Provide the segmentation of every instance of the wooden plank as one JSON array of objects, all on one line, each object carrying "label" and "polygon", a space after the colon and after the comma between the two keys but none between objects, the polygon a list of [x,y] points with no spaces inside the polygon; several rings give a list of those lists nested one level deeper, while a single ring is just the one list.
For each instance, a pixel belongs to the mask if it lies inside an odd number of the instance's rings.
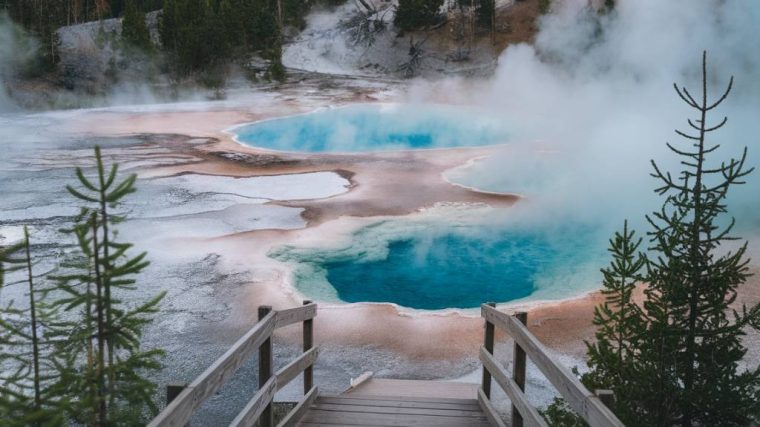
[{"label": "wooden plank", "polygon": [[165,407],[163,411],[147,425],[150,427],[166,426],[177,427],[187,425],[197,409],[203,402],[199,397],[204,393],[196,391],[194,387],[188,386]]},{"label": "wooden plank", "polygon": [[622,423],[594,394],[587,390],[575,375],[567,368],[558,364],[548,355],[548,351],[538,339],[528,331],[527,327],[512,317],[484,304],[480,307],[482,316],[507,332],[525,351],[532,361],[565,399],[570,407],[580,415],[592,427],[624,427]]},{"label": "wooden plank", "polygon": [[505,392],[514,406],[516,407],[522,416],[525,425],[532,427],[547,427],[547,424],[538,412],[527,400],[526,396],[513,379],[509,377],[505,371],[491,354],[487,352],[485,348],[481,347],[480,355],[480,359],[483,364],[484,368],[490,371],[492,376]]},{"label": "wooden plank", "polygon": [[[512,377],[515,383],[524,393],[525,391],[526,369],[526,353],[518,343],[517,341],[514,341],[513,356],[513,373]],[[524,423],[520,412],[516,406],[512,404],[512,427],[523,427]],[[518,312],[513,316],[524,325],[527,325],[527,312]],[[493,354],[492,350],[490,353]]]},{"label": "wooden plank", "polygon": [[[313,346],[313,319],[314,318],[303,320],[303,351],[306,352],[310,350]],[[313,366],[309,366],[304,371],[303,384],[305,396],[313,387]],[[303,302],[304,307],[312,303],[309,299]]]},{"label": "wooden plank", "polygon": [[325,423],[314,423],[305,421],[301,421],[296,425],[302,426],[306,426],[310,427],[314,426],[325,427],[334,427],[332,426],[341,427],[366,427],[362,424],[348,424],[344,423],[336,424],[329,423],[331,424]]},{"label": "wooden plank", "polygon": [[297,424],[299,426],[306,426],[311,427],[309,426],[330,427],[365,427],[364,425],[358,424],[350,424],[342,423],[338,424],[330,423],[322,423],[324,422],[315,423],[303,421],[302,421]]},{"label": "wooden plank", "polygon": [[243,409],[230,424],[230,427],[248,427],[253,426],[263,411],[272,401],[277,389],[277,381],[275,377],[271,377],[257,392],[246,405]]},{"label": "wooden plank", "polygon": [[481,418],[484,414],[479,407],[464,410],[458,409],[403,408],[395,407],[369,405],[347,405],[323,403],[318,402],[314,404],[313,408],[326,411],[342,412],[375,413],[380,414],[384,413],[395,414],[420,415],[436,415],[463,418]]},{"label": "wooden plank", "polygon": [[[486,319],[484,337],[484,345],[487,351],[493,354],[494,347],[495,329],[494,324]],[[484,369],[482,373],[482,380],[481,389],[483,390],[486,397],[490,398],[491,386],[491,376],[488,371]],[[496,306],[494,302],[486,304],[492,307]]]},{"label": "wooden plank", "polygon": [[310,409],[304,417],[303,422],[334,424],[358,424],[368,426],[416,426],[457,427],[469,426],[476,427],[491,427],[485,417],[467,419],[465,424],[461,418],[442,416],[420,415],[390,414],[352,413],[326,411],[315,409]]},{"label": "wooden plank", "polygon": [[371,405],[376,406],[383,406],[391,408],[410,408],[433,409],[477,410],[480,408],[475,400],[467,403],[429,402],[419,402],[400,400],[375,400],[353,399],[336,398],[320,396],[317,403],[334,404],[348,406],[356,405],[359,406]]},{"label": "wooden plank", "polygon": [[478,395],[478,401],[482,410],[486,416],[492,426],[497,427],[506,427],[506,426],[501,417],[491,403],[489,398],[484,394],[483,390],[479,390]]},{"label": "wooden plank", "polygon": [[317,314],[317,304],[313,303],[304,306],[278,311],[277,314],[277,319],[275,329],[277,329],[296,323],[302,322],[309,319],[313,319]]},{"label": "wooden plank", "polygon": [[318,391],[317,387],[313,387],[304,397],[286,416],[276,427],[290,427],[295,425],[303,416],[307,412],[318,395]]},{"label": "wooden plank", "polygon": [[320,347],[317,346],[304,353],[296,359],[278,371],[275,375],[278,381],[278,391],[286,385],[293,379],[306,369],[307,366],[312,366],[318,356]]},{"label": "wooden plank", "polygon": [[[390,401],[395,402],[401,402],[446,403],[471,404],[477,405],[476,399],[444,398],[435,397],[435,398],[416,396],[399,395],[391,396],[376,396],[362,395],[358,396],[350,395],[341,395],[337,396],[320,396],[320,399],[331,398],[350,400]],[[438,382],[430,381],[433,385]]]},{"label": "wooden plank", "polygon": [[[273,348],[271,334],[262,344],[259,348],[258,372],[259,370],[258,380],[260,389],[264,388],[264,386],[272,376],[273,368]],[[264,406],[258,419],[258,427],[273,427],[274,423],[272,403],[270,399]],[[258,318],[262,319],[272,313],[272,306],[258,306]],[[275,320],[277,317],[277,313],[275,313]]]},{"label": "wooden plank", "polygon": [[266,316],[253,327],[186,388],[155,418],[148,425],[149,427],[170,426],[178,427],[187,424],[192,416],[207,398],[218,391],[261,344],[272,335],[275,324],[275,316],[274,312]]},{"label": "wooden plank", "polygon": [[457,398],[475,401],[477,396],[478,384],[461,383],[445,381],[431,381],[386,379],[370,378],[357,387],[350,389],[341,395],[354,397],[363,396],[375,398],[381,396],[394,398],[402,395],[405,399],[410,397],[441,398]]}]

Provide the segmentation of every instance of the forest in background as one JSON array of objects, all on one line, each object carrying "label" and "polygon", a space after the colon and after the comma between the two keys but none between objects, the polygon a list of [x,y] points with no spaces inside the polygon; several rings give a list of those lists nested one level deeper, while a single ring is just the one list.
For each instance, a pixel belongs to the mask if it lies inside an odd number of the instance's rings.
[{"label": "forest in background", "polygon": [[[285,70],[281,61],[283,45],[305,28],[307,14],[316,8],[332,7],[344,4],[345,0],[10,0],[0,0],[0,26],[15,45],[11,50],[13,59],[4,58],[3,80],[43,78],[57,86],[74,89],[78,82],[85,82],[84,92],[103,91],[122,80],[138,79],[140,83],[191,81],[210,88],[221,88],[233,70],[255,81],[285,80]],[[449,22],[452,29],[443,31],[471,41],[475,33],[494,41],[498,26],[509,27],[509,23],[497,21],[495,0],[400,0],[393,7],[392,20],[386,22],[375,3],[364,0],[357,0],[355,17],[341,26],[352,25],[351,32],[358,39],[374,40],[373,32],[385,31],[390,24],[398,38],[409,32],[423,32],[410,50],[407,77],[416,75],[412,66],[424,56],[422,46],[436,30]],[[88,55],[101,56],[86,63],[76,57],[74,66],[64,61],[81,34],[70,26],[86,23],[100,23],[98,29],[88,29],[99,51]],[[537,4],[540,13],[547,13],[551,0],[517,0],[522,4]],[[93,61],[108,62],[107,69],[94,70]],[[93,80],[89,73],[97,75],[98,84],[89,84],[88,79]],[[65,42],[62,27],[68,27],[65,34],[74,35]],[[455,60],[466,60],[468,55],[462,55]],[[463,29],[471,35],[459,34]],[[123,19],[115,24],[112,19]]]},{"label": "forest in background", "polygon": [[[17,26],[17,31],[23,31],[38,41],[37,54],[20,69],[25,76],[33,77],[52,70],[58,61],[56,31],[64,26],[124,17],[122,39],[132,57],[140,50],[142,60],[147,53],[154,62],[160,62],[161,71],[187,74],[196,71],[220,66],[230,61],[226,59],[232,54],[259,52],[264,56],[273,59],[274,66],[278,67],[282,28],[287,25],[302,27],[310,4],[297,0],[69,0],[64,1],[42,0],[3,0],[0,7]],[[151,40],[145,21],[145,13],[162,10],[158,16],[160,40]],[[162,53],[159,61],[155,53]]]}]

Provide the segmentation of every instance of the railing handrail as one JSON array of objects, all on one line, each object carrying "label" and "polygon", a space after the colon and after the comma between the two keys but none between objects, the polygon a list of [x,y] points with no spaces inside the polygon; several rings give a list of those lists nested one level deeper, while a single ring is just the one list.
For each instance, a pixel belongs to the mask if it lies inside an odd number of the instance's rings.
[{"label": "railing handrail", "polygon": [[485,349],[485,347],[481,347],[479,358],[483,364],[483,368],[489,372],[505,392],[514,406],[515,406],[528,426],[533,427],[548,427],[547,423],[534,407],[529,403],[525,394],[518,385],[498,363],[492,354]]},{"label": "railing handrail", "polygon": [[[299,374],[312,366],[319,353],[319,347],[311,348],[311,322],[317,313],[317,305],[313,303],[306,303],[302,306],[280,311],[270,311],[263,317],[208,368],[179,393],[147,426],[152,427],[185,426],[203,403],[229,381],[247,359],[266,342],[270,340],[275,330],[299,322],[309,323],[309,349],[266,381],[241,412],[233,423],[256,420],[271,403],[275,393]],[[315,386],[310,388],[316,390]]]},{"label": "railing handrail", "polygon": [[[501,312],[484,303],[481,307],[481,315],[487,322],[500,328],[509,334],[515,342],[531,359],[535,365],[566,400],[569,406],[581,416],[592,427],[624,427],[623,423],[612,412],[595,394],[591,393],[569,369],[555,362],[544,345],[531,333],[523,323],[512,316]],[[500,380],[500,374],[505,374],[498,365],[489,364],[491,369],[500,368],[495,372],[490,372],[501,386],[505,388],[505,392],[518,392],[524,397],[523,391],[518,387],[511,387],[511,384],[503,384]],[[485,347],[481,352],[481,359],[484,363],[485,370],[487,361],[495,360]],[[527,411],[519,411],[523,417],[532,419],[534,415]]]}]

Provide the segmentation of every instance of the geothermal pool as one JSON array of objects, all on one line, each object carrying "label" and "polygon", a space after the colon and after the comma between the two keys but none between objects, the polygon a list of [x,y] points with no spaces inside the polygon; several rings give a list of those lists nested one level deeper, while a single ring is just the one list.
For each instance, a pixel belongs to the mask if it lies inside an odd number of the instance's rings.
[{"label": "geothermal pool", "polygon": [[406,224],[402,218],[368,226],[353,233],[347,245],[329,248],[309,248],[283,247],[270,254],[273,258],[294,264],[294,284],[301,293],[315,300],[346,303],[365,302],[388,302],[409,308],[426,310],[475,308],[487,300],[501,303],[534,299],[555,299],[577,294],[594,283],[604,252],[595,241],[603,238],[588,227],[576,224],[550,230],[522,225],[484,225]]},{"label": "geothermal pool", "polygon": [[317,152],[348,153],[495,145],[507,142],[509,138],[508,127],[501,118],[467,107],[428,105],[367,104],[324,109],[309,113],[255,122],[231,129],[239,142],[253,147],[286,152]]}]

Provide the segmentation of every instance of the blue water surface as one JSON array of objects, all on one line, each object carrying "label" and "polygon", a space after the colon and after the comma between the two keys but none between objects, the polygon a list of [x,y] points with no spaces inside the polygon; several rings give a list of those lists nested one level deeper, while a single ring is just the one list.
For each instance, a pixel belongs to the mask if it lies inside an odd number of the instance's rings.
[{"label": "blue water surface", "polygon": [[[601,267],[599,245],[590,240],[598,238],[588,227],[568,228],[562,230],[510,229],[487,231],[477,230],[444,232],[431,235],[425,233],[394,237],[386,243],[377,243],[379,235],[361,230],[355,234],[351,248],[299,252],[295,257],[298,262],[313,265],[309,270],[324,275],[340,301],[348,302],[388,302],[415,309],[473,308],[487,301],[503,303],[530,297],[542,287],[553,288],[551,292],[544,292],[542,298],[559,298],[578,293],[578,289],[569,289],[578,284],[579,280],[569,280],[596,271]],[[319,280],[314,281],[308,274],[296,279],[296,287],[307,296],[320,300]],[[588,277],[583,277],[581,282],[588,286]],[[281,257],[293,259],[294,253]],[[594,265],[588,270],[589,260]]]},{"label": "blue water surface", "polygon": [[234,129],[238,141],[251,146],[279,151],[318,152],[362,152],[461,147],[491,145],[505,143],[509,135],[501,118],[465,107],[430,105],[405,105],[367,104],[320,110],[312,113],[297,115],[251,123]]}]

